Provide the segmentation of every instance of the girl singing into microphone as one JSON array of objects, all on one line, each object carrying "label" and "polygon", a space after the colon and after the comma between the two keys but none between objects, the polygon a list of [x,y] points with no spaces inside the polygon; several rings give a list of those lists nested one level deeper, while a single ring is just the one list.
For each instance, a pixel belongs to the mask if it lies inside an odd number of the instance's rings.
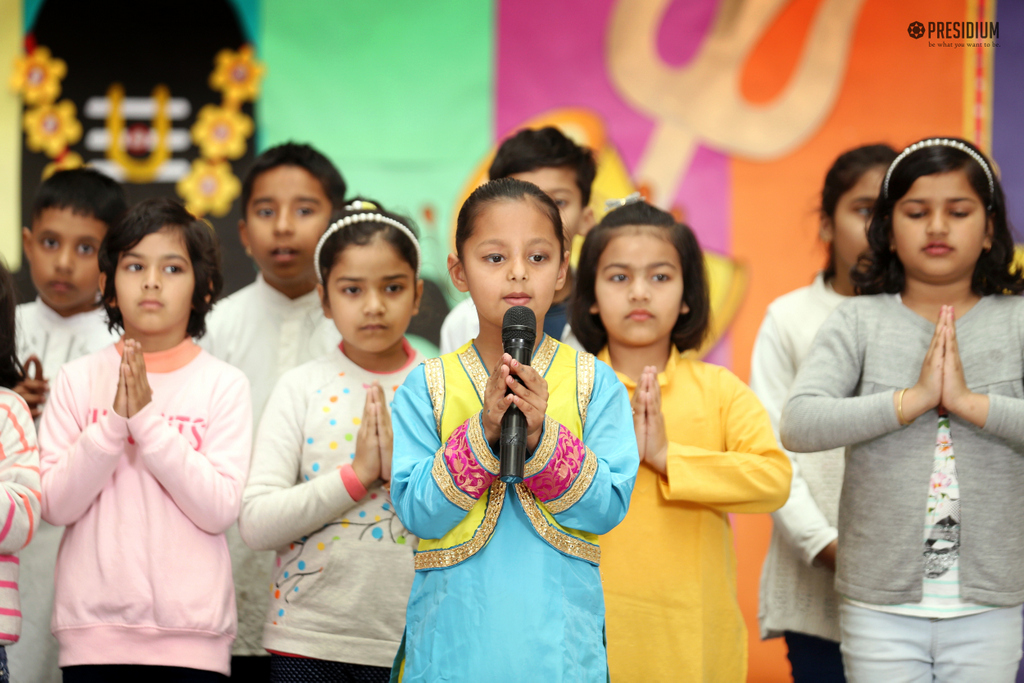
[{"label": "girl singing into microphone", "polygon": [[[404,639],[392,676],[393,681],[591,681],[608,679],[598,536],[609,531],[625,517],[638,465],[637,441],[630,425],[631,410],[627,393],[608,366],[547,336],[539,334],[530,366],[518,364],[502,351],[501,330],[504,313],[512,306],[527,306],[542,321],[556,291],[565,283],[567,258],[558,206],[535,185],[506,177],[480,186],[466,201],[457,217],[456,251],[447,261],[454,286],[471,295],[479,315],[480,332],[474,341],[413,371],[395,395],[392,500],[405,527],[420,539]],[[497,478],[501,417],[513,403],[526,415],[528,455],[523,483],[508,486]]]}]

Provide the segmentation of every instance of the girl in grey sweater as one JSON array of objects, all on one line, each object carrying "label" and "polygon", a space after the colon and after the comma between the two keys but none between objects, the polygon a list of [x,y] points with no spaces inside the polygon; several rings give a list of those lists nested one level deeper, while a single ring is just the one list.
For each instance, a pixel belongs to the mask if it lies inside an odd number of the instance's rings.
[{"label": "girl in grey sweater", "polygon": [[840,502],[836,589],[844,598],[841,613],[844,665],[850,682],[890,680],[1013,681],[1021,655],[1024,564],[1019,560],[1024,534],[1024,509],[1016,502],[1024,485],[1024,298],[1024,276],[1013,265],[1013,247],[1001,188],[988,160],[972,144],[956,139],[929,139],[911,145],[889,165],[868,232],[869,249],[853,279],[862,295],[841,304],[823,325],[798,375],[781,419],[783,446],[798,453],[846,446],[846,470]]}]

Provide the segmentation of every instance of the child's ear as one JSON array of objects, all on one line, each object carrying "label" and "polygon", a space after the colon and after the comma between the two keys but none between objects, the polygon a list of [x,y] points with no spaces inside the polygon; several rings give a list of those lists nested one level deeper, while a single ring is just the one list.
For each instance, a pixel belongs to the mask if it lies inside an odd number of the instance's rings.
[{"label": "child's ear", "polygon": [[469,287],[468,282],[463,264],[455,253],[450,253],[447,258],[447,267],[452,282],[458,291],[464,293],[469,291]]},{"label": "child's ear", "polygon": [[416,282],[415,291],[412,314],[413,316],[418,315],[422,299],[424,288],[424,281],[421,279],[417,279]]},{"label": "child's ear", "polygon": [[22,232],[22,244],[27,260],[31,263],[34,255],[32,250],[34,246],[34,243],[32,239],[32,231],[27,227],[23,227]]},{"label": "child's ear", "polygon": [[680,310],[680,314],[683,315],[688,314],[691,310],[684,298]]},{"label": "child's ear", "polygon": [[580,227],[577,234],[585,238],[596,223],[594,212],[591,206],[589,206],[584,207],[581,213],[580,223]]},{"label": "child's ear", "polygon": [[819,236],[821,240],[827,244],[829,244],[834,240],[835,232],[833,221],[828,217],[823,215],[820,220],[819,227]]},{"label": "child's ear", "polygon": [[566,250],[563,254],[563,257],[560,266],[558,276],[556,282],[556,291],[557,291],[563,288],[566,282],[569,267],[570,255],[570,251]]},{"label": "child's ear", "polygon": [[983,243],[983,249],[986,253],[991,249],[993,245],[994,225],[991,217],[988,217],[985,236]]},{"label": "child's ear", "polygon": [[251,257],[251,246],[249,241],[249,237],[247,229],[247,224],[244,218],[240,218],[238,223],[239,239],[245,250],[247,256]]},{"label": "child's ear", "polygon": [[323,285],[318,282],[317,287],[316,285],[317,294],[321,302],[322,309],[325,317],[329,319],[333,319],[330,306],[329,301],[325,296],[325,290]]},{"label": "child's ear", "polygon": [[598,315],[599,313],[599,307],[596,301],[592,304],[589,309],[589,313],[594,315]]},{"label": "child's ear", "polygon": [[107,280],[107,276],[106,273],[101,271],[98,276],[98,289],[100,293],[101,301],[108,304],[112,308],[117,308],[116,295],[113,300],[108,302],[105,297],[105,292]]}]

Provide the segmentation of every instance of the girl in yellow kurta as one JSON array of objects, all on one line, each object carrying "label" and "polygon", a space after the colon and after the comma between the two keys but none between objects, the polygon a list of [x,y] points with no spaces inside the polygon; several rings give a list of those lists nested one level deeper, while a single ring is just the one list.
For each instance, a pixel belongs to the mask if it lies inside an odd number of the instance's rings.
[{"label": "girl in yellow kurta", "polygon": [[791,474],[790,463],[777,444],[768,415],[750,389],[726,369],[700,361],[686,352],[699,347],[706,333],[710,308],[702,254],[693,233],[668,214],[640,201],[612,210],[588,236],[581,252],[573,313],[573,332],[584,347],[611,365],[630,392],[641,463],[626,520],[601,539],[609,667],[612,681],[709,681],[735,683],[746,681],[747,635],[736,597],[735,557],[728,513],[768,513],[782,506],[788,497]]}]

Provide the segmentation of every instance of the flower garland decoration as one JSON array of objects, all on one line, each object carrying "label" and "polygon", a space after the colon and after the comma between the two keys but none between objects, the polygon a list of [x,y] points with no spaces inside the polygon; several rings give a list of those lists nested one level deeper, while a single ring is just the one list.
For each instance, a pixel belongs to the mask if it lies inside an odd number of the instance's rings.
[{"label": "flower garland decoration", "polygon": [[193,141],[200,151],[200,156],[193,162],[191,172],[177,183],[177,192],[186,202],[187,209],[198,217],[209,213],[215,216],[224,216],[241,190],[241,183],[232,171],[230,160],[244,156],[247,146],[247,140],[254,132],[253,120],[240,110],[244,102],[256,100],[266,68],[256,60],[251,46],[245,44],[237,52],[229,49],[222,50],[215,56],[215,67],[209,79],[210,88],[222,92],[222,103],[218,105],[206,105],[199,112],[191,131]]},{"label": "flower garland decoration", "polygon": [[77,118],[77,110],[73,102],[67,99],[56,101],[61,92],[61,83],[67,72],[67,66],[63,60],[54,57],[46,46],[32,46],[25,56],[16,58],[9,84],[12,90],[21,96],[26,106],[22,121],[28,149],[35,152],[42,152],[55,160],[44,167],[43,178],[47,178],[58,170],[76,168],[83,165],[82,157],[68,148],[81,140],[83,129]]}]

